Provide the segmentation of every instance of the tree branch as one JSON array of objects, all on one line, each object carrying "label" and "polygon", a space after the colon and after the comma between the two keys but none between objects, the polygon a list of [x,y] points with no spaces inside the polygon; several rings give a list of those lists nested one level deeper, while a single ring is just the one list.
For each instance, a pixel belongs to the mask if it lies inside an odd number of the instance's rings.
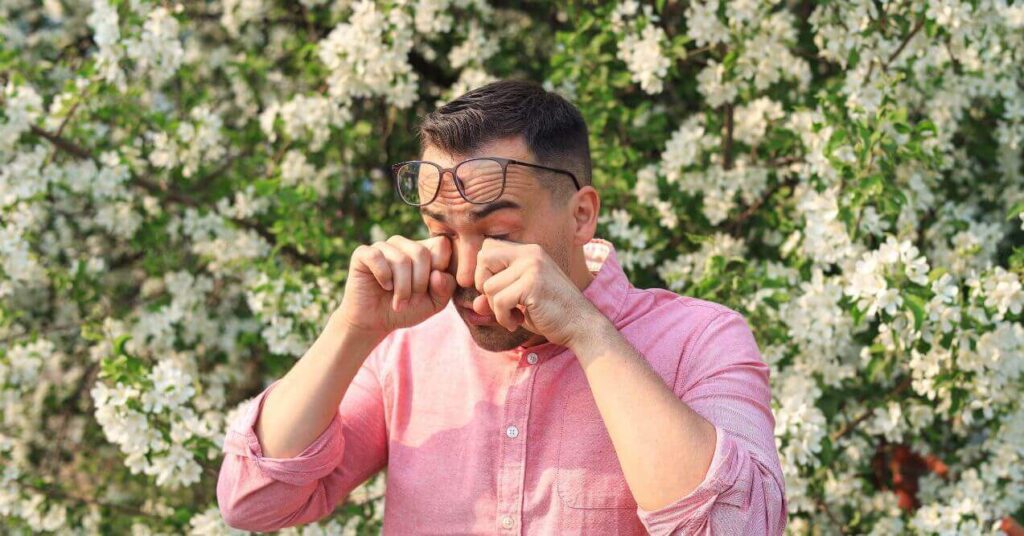
[{"label": "tree branch", "polygon": [[51,133],[35,125],[31,125],[31,131],[35,134],[46,139],[57,148],[78,158],[93,160],[92,155],[85,149],[55,133]]}]

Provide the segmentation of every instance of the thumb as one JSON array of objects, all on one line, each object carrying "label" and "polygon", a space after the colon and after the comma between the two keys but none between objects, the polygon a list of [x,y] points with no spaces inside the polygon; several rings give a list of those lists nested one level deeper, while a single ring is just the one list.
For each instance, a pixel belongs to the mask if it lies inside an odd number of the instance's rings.
[{"label": "thumb", "polygon": [[429,284],[429,293],[436,309],[438,310],[446,306],[453,294],[456,286],[455,277],[449,273],[437,270],[433,270],[430,275]]}]

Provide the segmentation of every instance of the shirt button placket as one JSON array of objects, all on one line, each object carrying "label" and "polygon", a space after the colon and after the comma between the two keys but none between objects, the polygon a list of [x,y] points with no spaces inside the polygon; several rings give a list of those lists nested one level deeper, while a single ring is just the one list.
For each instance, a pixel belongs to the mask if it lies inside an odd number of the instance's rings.
[{"label": "shirt button placket", "polygon": [[522,362],[533,364],[540,359],[535,352],[526,353],[519,351],[519,365],[513,370],[504,409],[505,425],[503,432],[501,452],[501,465],[498,480],[498,524],[504,534],[520,534],[523,530],[521,521],[524,489],[525,466],[528,434],[527,426],[534,383],[537,369]]}]

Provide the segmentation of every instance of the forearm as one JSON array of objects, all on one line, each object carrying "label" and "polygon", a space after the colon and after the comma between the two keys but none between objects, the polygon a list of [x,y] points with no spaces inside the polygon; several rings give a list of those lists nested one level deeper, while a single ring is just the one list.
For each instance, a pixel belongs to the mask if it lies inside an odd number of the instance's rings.
[{"label": "forearm", "polygon": [[383,339],[382,335],[352,332],[332,316],[325,329],[309,349],[267,396],[256,426],[256,433],[265,456],[275,458],[289,458],[298,455],[328,427],[354,377],[367,356]]},{"label": "forearm", "polygon": [[660,508],[688,494],[699,486],[706,474],[715,451],[716,439],[714,426],[683,403],[648,365],[645,360],[603,315],[587,326],[601,326],[574,344],[572,348],[583,368],[597,405],[616,451],[625,477],[639,506],[649,510]]}]

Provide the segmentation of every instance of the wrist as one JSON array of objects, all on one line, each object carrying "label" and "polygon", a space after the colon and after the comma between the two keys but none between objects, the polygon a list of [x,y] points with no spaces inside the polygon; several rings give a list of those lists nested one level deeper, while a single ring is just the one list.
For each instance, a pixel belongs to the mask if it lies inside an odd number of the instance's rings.
[{"label": "wrist", "polygon": [[324,331],[343,332],[356,334],[360,334],[365,337],[373,339],[384,339],[390,332],[385,329],[371,329],[360,325],[352,320],[354,316],[340,307],[332,312],[327,321]]},{"label": "wrist", "polygon": [[618,332],[613,323],[588,301],[586,311],[577,324],[578,328],[571,336],[566,346],[572,350],[577,356],[589,355],[592,349],[604,347],[609,336]]},{"label": "wrist", "polygon": [[337,357],[358,355],[365,357],[388,336],[388,332],[381,330],[370,330],[352,325],[341,315],[334,313],[329,319],[320,337],[335,350],[334,355]]}]

